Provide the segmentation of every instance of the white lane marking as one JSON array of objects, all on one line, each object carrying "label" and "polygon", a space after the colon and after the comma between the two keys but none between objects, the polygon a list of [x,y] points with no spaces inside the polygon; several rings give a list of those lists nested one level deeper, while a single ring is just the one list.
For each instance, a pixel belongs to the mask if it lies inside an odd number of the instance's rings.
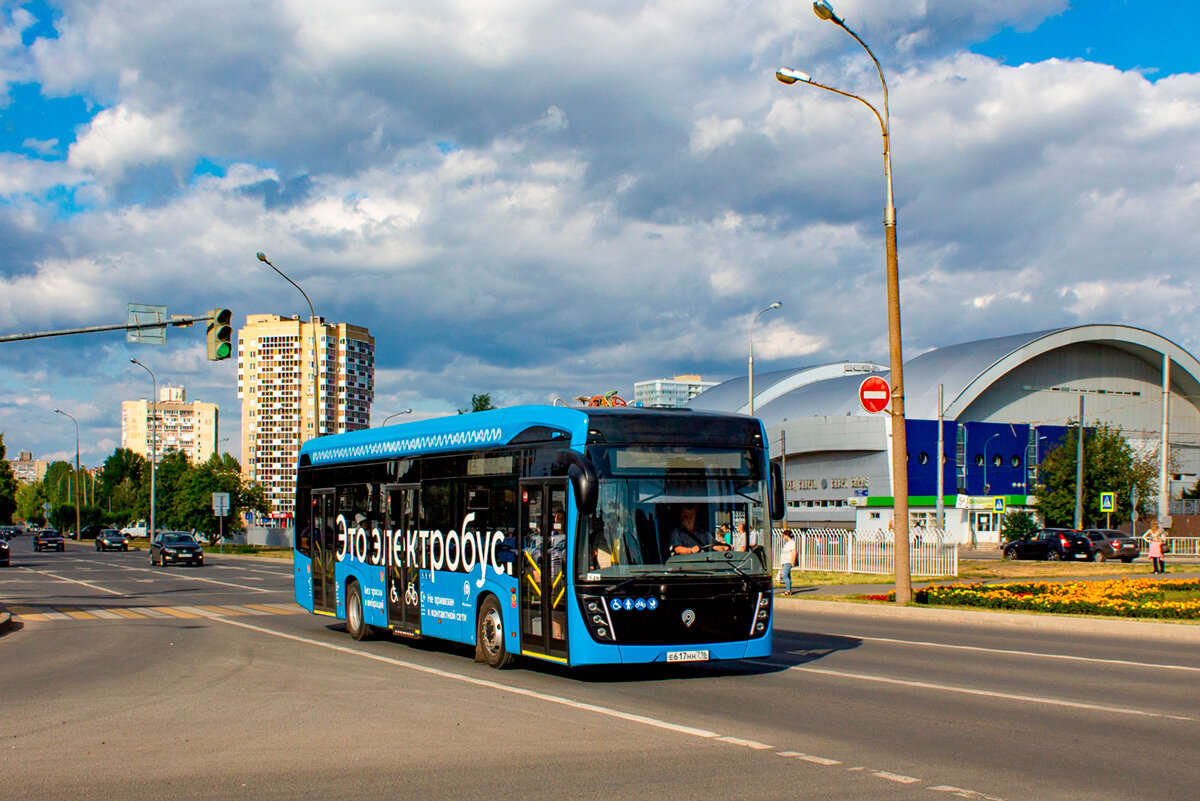
[{"label": "white lane marking", "polygon": [[922,641],[916,641],[882,637],[876,637],[848,634],[823,633],[822,636],[834,636],[852,638],[867,641],[923,647],[939,648],[974,652],[1092,663],[1200,673],[1200,667],[1160,663],[1150,663],[1134,661],[1049,653],[1033,652],[1011,649],[1003,649]]},{"label": "white lane marking", "polygon": [[348,647],[278,631],[228,618],[215,618],[220,622],[284,639],[356,656],[427,674],[515,695],[522,696],[673,732],[706,739],[719,739],[720,735],[714,732],[626,712],[611,708],[577,701],[562,697],[425,666]]},{"label": "white lane marking", "polygon": [[[107,563],[101,563],[109,567],[117,567],[123,570],[152,573],[157,577],[167,577],[184,578],[196,581],[231,587],[261,593],[279,592],[259,587],[249,586],[200,577],[189,574],[169,572],[167,568],[154,569],[122,565],[115,565]],[[81,559],[75,559],[75,561],[90,561]]]},{"label": "white lane marking", "polygon": [[922,779],[902,775],[884,771],[872,771],[872,775],[887,780],[903,784],[912,784],[920,782]]},{"label": "white lane marking", "polygon": [[774,750],[773,746],[750,740],[725,736],[720,736],[716,738],[723,742],[750,748],[754,750]]},{"label": "white lane marking", "polygon": [[838,678],[889,684],[938,691],[1017,701],[1118,714],[1162,718],[1183,721],[1195,721],[1195,718],[1128,708],[1069,701],[1053,698],[1022,695],[917,681],[899,679],[890,677],[866,674],[861,674],[803,666],[790,666],[787,670],[806,672]]},{"label": "white lane marking", "polygon": [[61,576],[56,574],[27,567],[22,567],[22,569],[37,574],[47,576],[59,580],[87,587],[99,591],[119,596],[124,595],[124,593],[111,590],[86,582]]},{"label": "white lane marking", "polygon": [[931,791],[936,792],[946,792],[960,798],[973,799],[977,799],[980,801],[1003,801],[1001,799],[974,791],[946,785],[941,785],[927,788]]}]

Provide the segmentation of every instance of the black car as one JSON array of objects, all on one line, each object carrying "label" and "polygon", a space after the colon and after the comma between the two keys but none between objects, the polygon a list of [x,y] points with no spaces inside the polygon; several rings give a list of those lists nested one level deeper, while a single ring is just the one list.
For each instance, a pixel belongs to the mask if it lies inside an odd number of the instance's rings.
[{"label": "black car", "polygon": [[51,549],[61,551],[65,551],[65,541],[62,535],[57,531],[53,529],[43,529],[35,534],[33,541],[35,551],[40,551]]},{"label": "black car", "polygon": [[80,531],[80,539],[95,539],[103,529],[103,527],[98,525],[92,524],[83,527]]},{"label": "black car", "polygon": [[95,547],[97,551],[117,550],[128,551],[129,547],[129,538],[121,533],[116,529],[110,528],[100,530],[95,537]]},{"label": "black car", "polygon": [[150,546],[150,564],[165,566],[171,563],[187,562],[194,565],[203,565],[203,549],[189,532],[175,531],[158,532],[153,539]]},{"label": "black car", "polygon": [[1060,560],[1089,560],[1093,559],[1091,541],[1079,530],[1056,528],[1038,530],[1030,539],[1012,541],[1005,544],[1001,554],[1004,559],[1041,559],[1053,561]]},{"label": "black car", "polygon": [[10,544],[7,538],[2,534],[0,534],[0,565],[8,567],[10,564]]},{"label": "black car", "polygon": [[1101,529],[1087,529],[1084,533],[1091,543],[1093,560],[1102,562],[1108,559],[1119,559],[1125,563],[1131,563],[1140,553],[1140,541],[1117,530]]}]

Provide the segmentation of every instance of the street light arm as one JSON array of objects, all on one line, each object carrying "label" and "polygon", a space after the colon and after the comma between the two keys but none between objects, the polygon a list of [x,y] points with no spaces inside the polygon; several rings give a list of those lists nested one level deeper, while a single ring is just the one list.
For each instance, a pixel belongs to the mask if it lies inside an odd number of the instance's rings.
[{"label": "street light arm", "polygon": [[823,84],[800,72],[789,68],[780,68],[776,73],[777,80],[788,85],[799,82],[805,83],[841,96],[856,100],[869,108],[876,117],[881,127],[881,133],[886,140],[888,136],[888,124],[884,117],[874,105],[860,96]]},{"label": "street light arm", "polygon": [[316,317],[313,305],[304,290],[297,284],[268,260],[263,251],[256,254],[259,260],[266,264],[300,292],[309,306],[310,310],[310,317],[314,318]]}]

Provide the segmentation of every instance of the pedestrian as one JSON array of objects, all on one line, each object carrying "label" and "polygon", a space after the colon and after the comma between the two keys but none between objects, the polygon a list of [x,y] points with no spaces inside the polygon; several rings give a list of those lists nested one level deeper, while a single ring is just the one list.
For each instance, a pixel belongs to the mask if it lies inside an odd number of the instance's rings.
[{"label": "pedestrian", "polygon": [[1148,555],[1152,562],[1152,574],[1165,574],[1165,563],[1163,558],[1165,535],[1156,519],[1143,537],[1148,543]]},{"label": "pedestrian", "polygon": [[790,596],[792,592],[791,572],[797,561],[797,555],[796,544],[792,532],[785,527],[782,532],[783,537],[780,554],[779,575],[783,588],[782,596]]}]

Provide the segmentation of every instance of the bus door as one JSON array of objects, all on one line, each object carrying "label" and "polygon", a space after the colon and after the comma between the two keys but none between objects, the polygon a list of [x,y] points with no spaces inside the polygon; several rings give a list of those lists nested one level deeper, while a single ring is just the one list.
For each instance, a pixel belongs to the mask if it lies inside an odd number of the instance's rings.
[{"label": "bus door", "polygon": [[396,545],[388,556],[388,577],[387,582],[388,624],[400,633],[420,634],[420,596],[419,565],[416,559],[409,559],[407,532],[416,530],[420,489],[418,484],[406,485],[392,485],[387,488],[387,525],[396,539]]},{"label": "bus door", "polygon": [[312,509],[312,556],[313,612],[336,613],[337,590],[335,574],[336,558],[336,508],[333,490],[314,490],[311,497]]},{"label": "bus door", "polygon": [[567,532],[566,528],[567,484],[564,480],[542,480],[526,480],[520,482],[521,500],[518,579],[520,583],[519,600],[521,623],[522,652],[565,659],[567,655]]}]

